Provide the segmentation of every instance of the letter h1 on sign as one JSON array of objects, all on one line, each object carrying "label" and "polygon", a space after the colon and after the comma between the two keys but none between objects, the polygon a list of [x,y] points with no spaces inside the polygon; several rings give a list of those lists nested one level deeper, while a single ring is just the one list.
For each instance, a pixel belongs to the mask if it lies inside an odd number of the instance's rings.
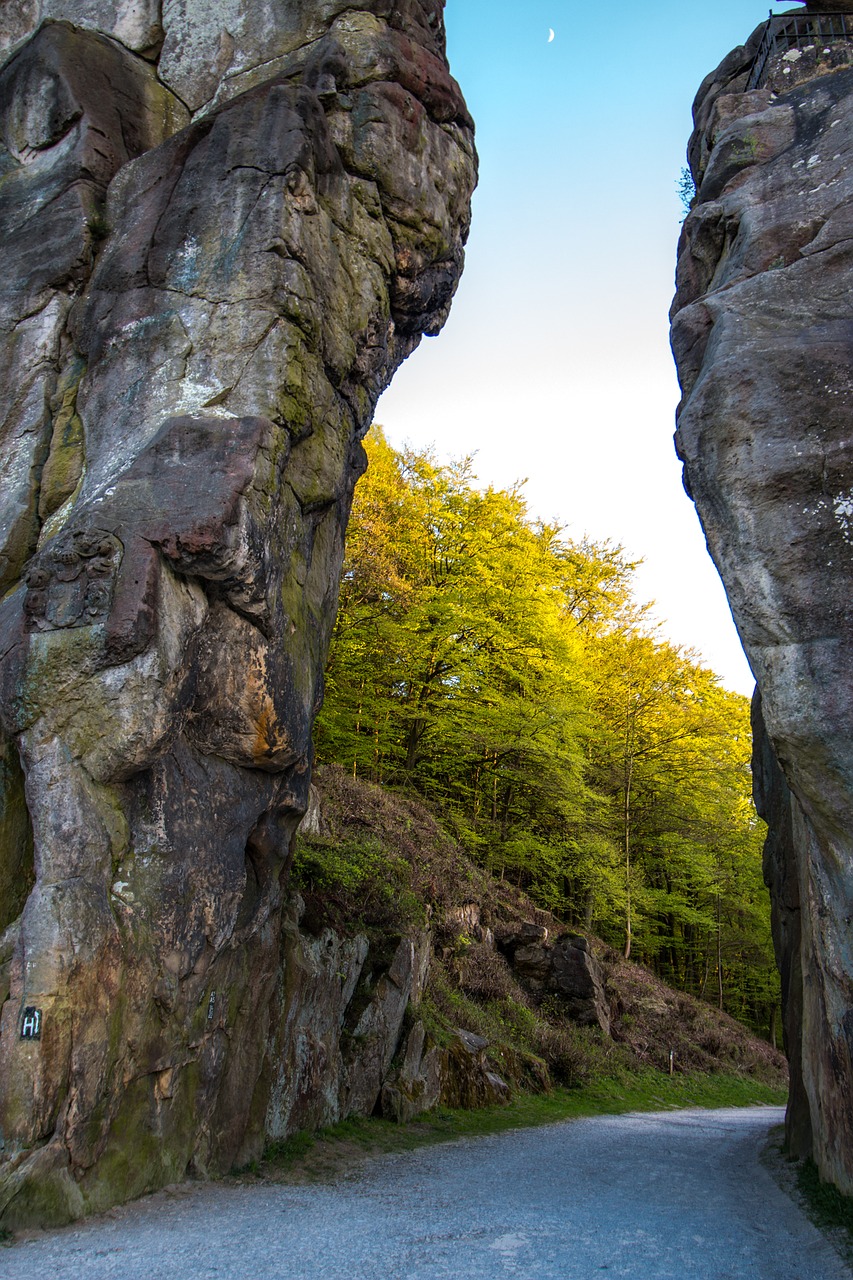
[{"label": "letter h1 on sign", "polygon": [[40,1039],[41,1033],[41,1011],[33,1007],[27,1007],[23,1009],[21,1025],[21,1039]]}]

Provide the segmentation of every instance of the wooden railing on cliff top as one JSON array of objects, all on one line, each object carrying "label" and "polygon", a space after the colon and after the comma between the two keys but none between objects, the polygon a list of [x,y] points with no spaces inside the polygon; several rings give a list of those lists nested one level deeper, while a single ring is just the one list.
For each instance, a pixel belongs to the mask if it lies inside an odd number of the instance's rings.
[{"label": "wooden railing on cliff top", "polygon": [[810,11],[800,14],[770,15],[765,32],[754,61],[746,87],[747,91],[761,87],[769,63],[774,54],[794,48],[801,49],[807,45],[821,42],[825,45],[853,39],[853,13],[828,12],[820,13]]}]

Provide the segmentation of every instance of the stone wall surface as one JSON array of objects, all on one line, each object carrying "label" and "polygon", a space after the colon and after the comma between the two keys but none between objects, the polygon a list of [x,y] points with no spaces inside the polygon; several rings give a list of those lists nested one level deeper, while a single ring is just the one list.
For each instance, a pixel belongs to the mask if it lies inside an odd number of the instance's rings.
[{"label": "stone wall surface", "polygon": [[840,68],[838,49],[807,48],[804,62],[780,54],[763,88],[745,92],[748,71],[762,33],[761,28],[705,80],[696,99],[689,157],[698,192],[680,239],[672,337],[683,392],[676,441],[684,472],[757,682],[755,777],[758,805],[771,824],[765,859],[786,1003],[784,1021],[793,1071],[787,1133],[795,1154],[813,1153],[823,1176],[853,1193],[853,679],[853,306],[853,70]]},{"label": "stone wall surface", "polygon": [[281,1079],[286,1057],[332,1101],[322,1115],[375,1105],[416,975],[415,939],[389,960],[355,1028],[372,1061],[322,1064],[282,1030],[303,1020],[294,995],[307,971],[330,986],[322,1023],[347,1014],[346,983],[364,980],[361,943],[310,941],[282,922],[292,835],[308,802],[312,728],[336,603],[345,525],[374,405],[400,363],[445,321],[460,274],[476,172],[473,127],[444,55],[443,0],[294,0],[272,3],[37,0],[3,8],[0,83],[0,935],[0,1221],[64,1221],[196,1171],[219,1170],[257,1154],[266,1134],[315,1104]]}]

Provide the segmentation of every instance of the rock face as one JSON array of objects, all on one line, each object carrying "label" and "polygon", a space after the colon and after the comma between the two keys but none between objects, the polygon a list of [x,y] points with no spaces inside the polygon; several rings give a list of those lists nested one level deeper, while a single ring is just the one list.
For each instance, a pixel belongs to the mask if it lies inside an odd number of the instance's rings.
[{"label": "rock face", "polygon": [[532,924],[525,924],[517,932],[501,940],[501,947],[508,956],[514,973],[521,985],[539,999],[546,996],[556,998],[565,1016],[581,1025],[598,1026],[606,1036],[610,1035],[610,1016],[602,967],[591,950],[588,940],[580,935],[566,934],[549,944],[546,928]]},{"label": "rock face", "polygon": [[[279,971],[278,1018],[266,1068],[270,1081],[264,1130],[267,1137],[276,1141],[300,1130],[314,1130],[354,1115],[372,1115],[389,1078],[391,1065],[401,1041],[406,1012],[418,1013],[428,969],[431,942],[426,931],[391,941],[390,951],[372,948],[364,935],[343,939],[330,927],[313,937],[299,927],[303,904],[298,895],[286,909],[283,931],[283,956]],[[419,1097],[410,1115],[434,1105],[438,1097]],[[412,1057],[410,1037],[403,1068],[404,1076]]]},{"label": "rock face", "polygon": [[352,488],[364,465],[361,444],[378,396],[423,335],[442,328],[461,271],[476,164],[471,121],[444,59],[443,0],[323,0],[121,3],[30,0],[3,17],[7,60],[0,73],[0,925],[0,1130],[0,1217],[9,1222],[67,1220],[196,1170],[219,1170],[252,1156],[289,1114],[309,1114],[314,1084],[346,1110],[374,1106],[414,980],[413,940],[381,975],[351,1031],[373,1063],[321,1064],[300,1037],[299,985],[309,976],[338,985],[334,1017],[351,1015],[345,986],[370,961],[354,943],[342,958],[281,928],[291,838],[309,799],[312,721],[319,704]]},{"label": "rock face", "polygon": [[672,336],[683,392],[676,439],[685,474],[759,687],[755,766],[757,803],[771,826],[765,859],[785,994],[785,1026],[792,1071],[788,1137],[795,1154],[813,1154],[823,1176],[853,1193],[853,797],[853,457],[851,373],[853,366],[853,71],[837,65],[849,58],[849,46],[804,49],[802,59],[779,53],[762,87],[746,93],[747,75],[763,29],[736,50],[703,83],[693,109],[696,126],[688,153],[698,193],[681,238]]}]

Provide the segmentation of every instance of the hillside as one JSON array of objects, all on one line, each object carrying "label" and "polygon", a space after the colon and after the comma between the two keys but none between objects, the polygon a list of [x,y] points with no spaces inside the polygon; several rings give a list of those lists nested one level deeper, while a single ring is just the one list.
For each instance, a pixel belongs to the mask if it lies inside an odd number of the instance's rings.
[{"label": "hillside", "polygon": [[398,1094],[413,1040],[419,1041],[422,1062],[433,1046],[441,1058],[441,1083],[428,1100],[449,1105],[480,1105],[523,1091],[547,1091],[552,1085],[577,1086],[601,1077],[621,1077],[652,1070],[676,1073],[728,1073],[781,1089],[787,1078],[784,1056],[740,1024],[707,1003],[668,987],[644,967],[630,962],[600,940],[572,932],[554,915],[535,906],[521,891],[475,865],[419,801],[351,778],[338,768],[329,766],[317,770],[312,807],[299,835],[291,881],[305,903],[300,926],[320,937],[324,931],[369,938],[371,947],[385,951],[400,935],[428,931],[430,958],[422,996],[408,1006],[391,1090],[383,1089],[381,1111],[405,1119],[416,1112],[425,1093],[414,1086],[401,1115]]}]

